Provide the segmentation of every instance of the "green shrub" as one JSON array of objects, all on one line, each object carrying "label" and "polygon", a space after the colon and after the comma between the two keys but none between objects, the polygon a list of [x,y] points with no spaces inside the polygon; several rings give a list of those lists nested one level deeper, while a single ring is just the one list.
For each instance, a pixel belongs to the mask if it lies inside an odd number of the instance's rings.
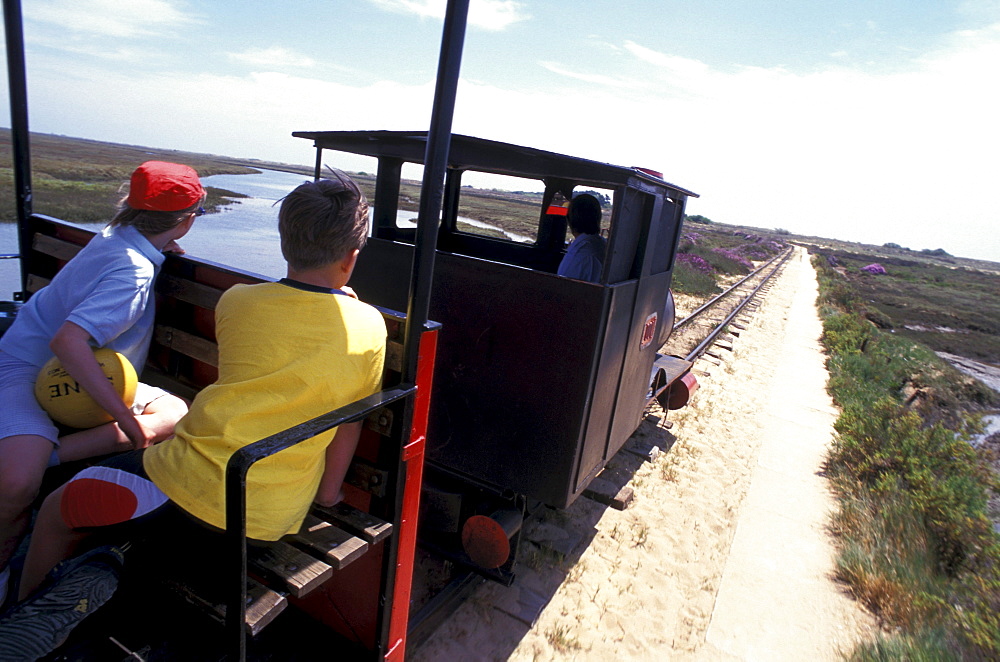
[{"label": "green shrub", "polygon": [[708,225],[714,223],[709,219],[701,215],[684,215],[684,223],[690,223],[703,224]]},{"label": "green shrub", "polygon": [[858,316],[844,313],[845,314],[836,314],[827,319],[824,324],[822,339],[824,344],[831,353],[853,353],[862,352],[873,337],[875,332],[871,324]]},{"label": "green shrub", "polygon": [[864,644],[849,658],[850,662],[943,662],[961,659],[955,657],[950,641],[952,638],[943,627],[921,629],[915,633],[891,637],[881,634],[875,642]]},{"label": "green shrub", "polygon": [[843,412],[835,424],[837,435],[825,465],[839,496],[840,508],[832,524],[840,542],[837,574],[887,625],[897,628],[898,634],[858,647],[851,660],[973,660],[1000,659],[1000,540],[986,514],[987,495],[998,483],[987,462],[968,442],[967,431],[975,427],[975,408],[995,400],[949,366],[924,345],[878,330],[868,319],[859,298],[826,260],[815,260],[821,289],[819,309],[824,320],[823,341],[829,351],[830,390]]},{"label": "green shrub", "polygon": [[685,263],[677,262],[674,266],[672,277],[671,286],[674,291],[685,294],[706,296],[718,293],[722,290],[716,283],[714,276],[703,272]]}]

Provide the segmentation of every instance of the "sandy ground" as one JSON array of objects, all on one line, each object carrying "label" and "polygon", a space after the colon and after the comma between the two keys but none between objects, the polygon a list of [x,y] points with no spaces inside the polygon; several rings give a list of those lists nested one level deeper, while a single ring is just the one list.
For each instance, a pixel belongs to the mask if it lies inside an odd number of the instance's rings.
[{"label": "sandy ground", "polygon": [[413,662],[484,660],[837,660],[858,641],[873,637],[875,623],[831,578],[834,550],[824,524],[834,504],[820,471],[836,412],[823,386],[827,377],[818,340],[821,327],[815,310],[816,280],[805,251],[799,250],[718,366],[704,361],[695,367],[703,372],[693,408],[671,413],[672,430],[647,417],[634,436],[637,445],[665,450],[652,460],[629,451],[619,452],[604,474],[634,488],[634,499],[626,510],[616,510],[582,497],[565,511],[548,511],[540,521],[528,523],[516,580],[510,588],[487,582],[421,646],[406,656]]}]

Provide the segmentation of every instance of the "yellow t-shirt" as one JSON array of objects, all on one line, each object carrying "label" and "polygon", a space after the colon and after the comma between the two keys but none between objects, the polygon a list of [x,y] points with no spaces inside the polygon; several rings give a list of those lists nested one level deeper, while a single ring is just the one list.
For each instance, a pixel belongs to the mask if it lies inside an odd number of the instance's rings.
[{"label": "yellow t-shirt", "polygon": [[[377,392],[381,388],[386,332],[383,316],[374,308],[345,295],[306,291],[278,283],[234,286],[221,297],[216,310],[216,332],[219,349],[219,379],[197,395],[188,414],[177,425],[174,437],[146,450],[143,464],[152,481],[176,504],[207,523],[225,528],[225,466],[236,449]],[[247,490],[247,536],[269,541],[299,530],[313,500],[325,465],[325,450],[335,431],[329,431],[258,462],[249,470]]]}]

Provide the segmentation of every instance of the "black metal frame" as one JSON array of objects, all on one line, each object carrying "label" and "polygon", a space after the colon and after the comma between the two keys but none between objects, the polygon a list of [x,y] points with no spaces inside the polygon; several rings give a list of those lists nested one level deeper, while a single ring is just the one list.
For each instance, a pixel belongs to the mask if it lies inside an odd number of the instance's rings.
[{"label": "black metal frame", "polygon": [[[3,8],[5,29],[13,157],[13,163],[18,225],[19,255],[6,255],[2,257],[18,257],[24,254],[30,241],[27,231],[27,221],[32,211],[32,196],[26,79],[22,16],[19,0],[3,0]],[[15,299],[20,300],[25,297],[26,275],[22,268],[21,273],[21,290],[15,294]]]},{"label": "black metal frame", "polygon": [[246,493],[247,475],[251,467],[259,461],[343,424],[363,420],[370,414],[382,407],[415,394],[417,388],[412,385],[401,385],[394,388],[381,391],[371,396],[255,442],[236,451],[227,464],[225,478],[226,514],[225,546],[238,561],[231,571],[229,596],[226,611],[226,633],[230,638],[231,654],[235,659],[246,660],[246,628],[245,624],[247,601]]}]

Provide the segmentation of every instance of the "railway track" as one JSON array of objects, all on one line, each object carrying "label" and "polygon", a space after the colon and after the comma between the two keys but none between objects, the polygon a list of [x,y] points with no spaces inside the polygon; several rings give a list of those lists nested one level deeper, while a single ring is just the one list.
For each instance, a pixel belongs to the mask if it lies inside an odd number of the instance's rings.
[{"label": "railway track", "polygon": [[732,349],[732,342],[745,327],[742,321],[756,309],[772,281],[772,277],[779,273],[792,253],[792,248],[788,248],[734,283],[722,292],[704,303],[685,317],[674,324],[673,331],[668,341],[660,350],[661,354],[680,356],[691,362],[707,357],[711,360],[719,360],[718,349]]}]

